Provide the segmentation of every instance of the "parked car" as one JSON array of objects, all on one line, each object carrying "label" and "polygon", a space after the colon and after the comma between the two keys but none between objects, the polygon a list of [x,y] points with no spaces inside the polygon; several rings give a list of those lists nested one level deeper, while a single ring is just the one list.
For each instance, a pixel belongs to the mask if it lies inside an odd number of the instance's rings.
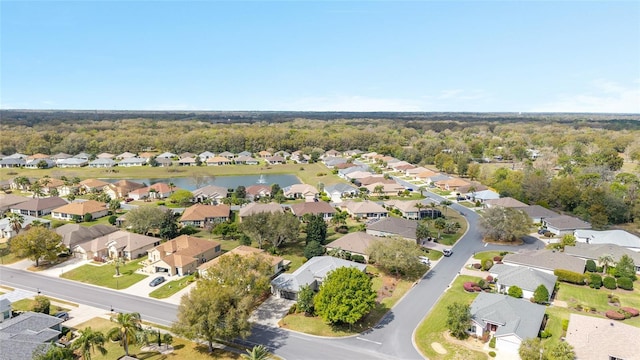
[{"label": "parked car", "polygon": [[68,312],[59,312],[54,315],[57,318],[63,319],[63,321],[66,321],[70,319]]},{"label": "parked car", "polygon": [[152,287],[154,287],[164,282],[165,280],[165,278],[161,276],[155,278],[148,284]]},{"label": "parked car", "polygon": [[424,256],[419,256],[419,258],[420,262],[426,265],[430,265],[430,259]]},{"label": "parked car", "polygon": [[443,255],[446,257],[448,257],[452,255],[452,250],[450,249],[444,249],[443,251]]}]

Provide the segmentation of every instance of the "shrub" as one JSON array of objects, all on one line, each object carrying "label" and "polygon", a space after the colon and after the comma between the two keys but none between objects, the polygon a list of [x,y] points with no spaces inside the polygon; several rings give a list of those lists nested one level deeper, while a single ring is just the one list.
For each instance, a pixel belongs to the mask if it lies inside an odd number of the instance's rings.
[{"label": "shrub", "polygon": [[612,276],[608,276],[603,279],[603,286],[608,289],[613,290],[615,290],[617,287],[615,278],[611,277]]},{"label": "shrub", "polygon": [[463,285],[464,290],[468,292],[472,292],[476,291],[473,289],[478,286],[476,283],[472,282],[465,282]]},{"label": "shrub", "polygon": [[513,297],[516,298],[521,298],[523,297],[523,293],[522,289],[517,286],[510,286],[508,291],[508,295]]},{"label": "shrub", "polygon": [[593,273],[589,275],[590,277],[590,282],[589,286],[592,288],[596,289],[600,289],[602,285],[602,279],[601,275],[594,273]]},{"label": "shrub", "polygon": [[288,312],[288,314],[293,314],[297,312],[297,303],[293,303]]},{"label": "shrub", "polygon": [[352,261],[365,264],[366,262],[364,256],[356,254],[353,254],[351,257],[351,261]]},{"label": "shrub", "polygon": [[494,278],[490,275],[489,274],[486,278],[486,281],[490,283],[492,283],[494,280]]},{"label": "shrub", "polygon": [[630,278],[624,277],[620,277],[617,281],[617,286],[622,289],[627,290],[633,290],[633,282]]},{"label": "shrub", "polygon": [[110,216],[109,216],[108,220],[109,224],[114,225],[116,224],[117,220],[118,217],[116,215],[112,215]]},{"label": "shrub", "polygon": [[613,304],[619,304],[620,302],[619,298],[615,296],[611,295],[610,299],[609,297],[609,302]]},{"label": "shrub", "polygon": [[50,313],[50,300],[47,298],[43,296],[37,296],[34,298],[35,302],[32,309],[33,312],[48,314]]},{"label": "shrub", "polygon": [[555,269],[554,273],[558,278],[559,281],[562,281],[571,283],[579,285],[584,285],[585,283],[585,278],[584,274],[582,274],[568,270],[560,269]]},{"label": "shrub", "polygon": [[489,342],[489,347],[491,348],[495,348],[496,346],[496,338],[494,337],[493,336]]},{"label": "shrub", "polygon": [[569,320],[567,319],[563,319],[562,322],[562,328],[565,332],[568,328]]},{"label": "shrub", "polygon": [[619,311],[613,310],[608,310],[605,314],[606,317],[610,319],[617,320],[623,320],[625,319],[625,315],[618,312]]},{"label": "shrub", "polygon": [[335,227],[335,232],[342,234],[345,234],[349,232],[349,230],[348,226],[344,225],[339,226]]},{"label": "shrub", "polygon": [[535,289],[533,296],[533,301],[538,304],[545,304],[548,302],[550,294],[549,293],[548,289],[542,284]]},{"label": "shrub", "polygon": [[541,330],[540,336],[543,340],[544,339],[548,338],[552,336],[552,333],[550,331],[544,330],[542,332]]},{"label": "shrub", "polygon": [[597,271],[597,267],[595,261],[591,259],[590,259],[586,261],[586,270],[589,272],[595,272]]},{"label": "shrub", "polygon": [[486,271],[490,270],[494,263],[491,259],[484,259],[482,263],[482,270]]},{"label": "shrub", "polygon": [[639,310],[634,308],[628,307],[623,307],[620,309],[628,313],[633,317],[635,317],[639,315],[640,314]]},{"label": "shrub", "polygon": [[480,279],[477,284],[478,284],[478,286],[482,289],[486,289],[487,287],[487,285],[485,281],[486,280]]},{"label": "shrub", "polygon": [[501,262],[503,258],[502,256],[494,256],[493,259],[494,262]]},{"label": "shrub", "polygon": [[495,351],[491,351],[488,353],[490,357],[496,357],[496,353]]},{"label": "shrub", "polygon": [[180,229],[180,234],[183,235],[192,235],[199,232],[199,229],[191,225],[188,225]]},{"label": "shrub", "polygon": [[481,269],[482,265],[479,263],[474,263],[473,266],[475,269]]}]

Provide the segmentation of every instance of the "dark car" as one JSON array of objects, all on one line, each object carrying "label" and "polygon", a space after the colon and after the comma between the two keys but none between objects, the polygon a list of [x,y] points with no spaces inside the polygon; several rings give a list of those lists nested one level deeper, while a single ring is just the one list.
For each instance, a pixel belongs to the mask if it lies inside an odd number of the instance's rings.
[{"label": "dark car", "polygon": [[154,287],[164,282],[165,280],[165,278],[161,276],[155,278],[148,284],[152,287]]},{"label": "dark car", "polygon": [[54,315],[57,318],[63,319],[63,321],[66,321],[70,319],[68,312],[59,312]]}]

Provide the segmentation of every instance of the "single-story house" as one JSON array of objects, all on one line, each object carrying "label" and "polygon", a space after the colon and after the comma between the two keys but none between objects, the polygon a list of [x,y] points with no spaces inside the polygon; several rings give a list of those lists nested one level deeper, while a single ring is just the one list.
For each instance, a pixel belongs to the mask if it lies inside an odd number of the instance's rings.
[{"label": "single-story house", "polygon": [[145,269],[150,273],[164,272],[171,276],[176,275],[182,276],[190,274],[196,271],[198,266],[222,254],[221,244],[215,241],[184,235],[182,235],[148,250],[148,264]]},{"label": "single-story house", "polygon": [[118,231],[110,233],[92,240],[81,243],[72,248],[72,252],[77,256],[84,259],[104,258],[105,259],[123,258],[129,260],[140,258],[147,254],[148,250],[160,244],[161,239],[125,231],[119,230]]},{"label": "single-story house", "polygon": [[571,256],[586,260],[594,260],[597,264],[600,257],[607,254],[612,256],[613,260],[617,263],[623,255],[628,255],[634,262],[636,269],[636,273],[640,273],[640,252],[633,251],[621,246],[613,244],[593,244],[578,242],[573,246],[565,246],[564,253]]},{"label": "single-story house", "polygon": [[180,158],[178,161],[178,165],[181,166],[195,166],[197,165],[197,161],[195,157],[183,157],[185,158]]},{"label": "single-story house", "polygon": [[284,164],[286,163],[286,159],[284,157],[280,156],[269,156],[271,157],[266,157],[265,160],[269,165]]},{"label": "single-story house", "polygon": [[182,226],[186,226],[190,225],[203,228],[208,225],[213,225],[228,221],[230,213],[230,206],[222,204],[216,205],[208,205],[197,203],[185,209],[179,221]]},{"label": "single-story house", "polygon": [[554,234],[560,236],[567,234],[573,234],[575,230],[580,230],[591,229],[591,224],[575,217],[570,216],[566,215],[555,216],[557,217],[545,218],[542,219],[542,226],[549,231]]},{"label": "single-story house", "polygon": [[524,266],[543,271],[552,275],[556,269],[560,269],[569,270],[578,273],[584,273],[586,261],[577,257],[569,255],[565,252],[565,253],[552,250],[542,249],[543,250],[522,251],[524,252],[509,254],[505,255],[502,261],[505,264],[519,266]]},{"label": "single-story house", "polygon": [[351,217],[356,218],[364,218],[368,219],[377,218],[383,218],[387,217],[389,212],[383,206],[371,201],[367,200],[362,202],[350,201],[344,202],[339,204],[340,209],[346,211]]},{"label": "single-story house", "polygon": [[228,151],[225,151],[218,154],[218,156],[227,158],[228,159],[232,159],[236,157],[237,156],[233,153]]},{"label": "single-story house", "polygon": [[561,215],[553,211],[543,207],[539,205],[532,205],[530,206],[521,207],[517,207],[514,209],[522,211],[528,215],[531,219],[533,223],[537,223],[538,224],[542,223],[543,219],[556,217]]},{"label": "single-story house", "polygon": [[518,208],[527,207],[528,205],[510,197],[504,197],[504,198],[485,200],[483,205],[487,208],[499,207],[510,208]]},{"label": "single-story house", "polygon": [[402,192],[406,189],[401,185],[395,182],[391,183],[379,182],[374,183],[364,186],[370,194],[374,195],[378,195],[393,196],[398,195],[399,192]]},{"label": "single-story house", "polygon": [[156,183],[146,187],[136,189],[128,193],[128,197],[135,200],[139,200],[148,198],[157,199],[164,199],[169,197],[175,191],[179,189],[168,184],[164,183]]},{"label": "single-story house", "polygon": [[110,153],[104,152],[97,155],[96,158],[101,159],[114,159],[115,157],[115,155]]},{"label": "single-story house", "polygon": [[208,185],[201,188],[197,189],[192,192],[194,201],[199,203],[209,201],[214,204],[220,202],[224,198],[228,197],[228,188],[219,186],[212,185]]},{"label": "single-story house", "polygon": [[11,302],[4,294],[0,296],[0,323],[4,322],[6,320],[12,318],[12,313]]},{"label": "single-story house", "polygon": [[292,213],[297,217],[301,219],[304,215],[308,214],[315,215],[322,215],[323,220],[327,221],[331,220],[336,211],[329,203],[322,201],[318,201],[316,202],[308,202],[292,204],[291,209]]},{"label": "single-story house", "polygon": [[640,328],[626,324],[621,321],[616,321],[608,319],[570,313],[568,326],[565,341],[572,346],[575,352],[576,359],[585,360],[640,360],[640,354],[637,348],[637,342],[630,339],[640,339]]},{"label": "single-story house", "polygon": [[319,192],[314,186],[306,184],[294,184],[290,186],[283,189],[284,196],[291,199],[297,199],[302,198],[308,201],[312,201],[318,196]]},{"label": "single-story house", "polygon": [[244,150],[246,151],[243,151],[237,154],[238,157],[242,156],[246,156],[249,157],[253,155],[251,152]]},{"label": "single-story house", "polygon": [[164,152],[164,153],[157,155],[156,159],[157,158],[165,158],[170,159],[178,156],[176,154],[169,152]]},{"label": "single-story house", "polygon": [[204,151],[198,155],[198,157],[202,163],[206,163],[207,160],[216,156],[215,154],[209,151]]},{"label": "single-story house", "polygon": [[367,233],[374,236],[385,237],[392,237],[397,236],[416,242],[416,231],[418,223],[417,221],[393,217],[387,217],[367,225]]},{"label": "single-story house", "polygon": [[361,271],[365,271],[367,265],[328,256],[317,256],[310,259],[299,268],[291,274],[285,273],[280,275],[271,281],[271,292],[278,297],[293,300],[297,300],[297,295],[301,287],[306,285],[310,286],[313,290],[318,290],[321,283],[332,270],[343,267],[354,267]]},{"label": "single-story house", "polygon": [[255,214],[264,212],[277,213],[283,213],[284,211],[283,207],[277,203],[272,202],[267,204],[257,203],[250,203],[240,208],[239,213],[239,218],[241,222],[242,219]]},{"label": "single-story house", "polygon": [[6,212],[13,206],[31,200],[32,198],[10,194],[0,194],[0,217]]},{"label": "single-story house", "polygon": [[61,152],[51,156],[51,159],[55,160],[57,164],[58,160],[60,160],[70,158],[72,157],[72,155],[65,153],[63,153]]},{"label": "single-story house", "polygon": [[61,168],[76,168],[83,167],[88,165],[88,160],[83,158],[79,158],[73,157],[71,158],[61,159],[57,161],[57,166]]},{"label": "single-story house", "polygon": [[142,166],[146,165],[148,160],[144,158],[136,157],[129,157],[131,158],[126,158],[122,160],[118,163],[118,166],[127,167]]},{"label": "single-story house", "polygon": [[40,198],[33,198],[28,201],[13,205],[10,207],[10,211],[14,213],[36,217],[41,217],[50,214],[52,210],[67,204],[68,203],[66,200],[56,196],[52,197]]},{"label": "single-story house", "polygon": [[95,179],[87,179],[80,182],[79,186],[82,192],[87,193],[95,192],[99,192],[103,191],[104,187],[108,185],[109,185],[109,183],[101,180]]},{"label": "single-story house", "polygon": [[326,157],[321,161],[329,168],[334,168],[336,165],[341,164],[347,163],[348,160],[344,158],[340,157]]},{"label": "single-story house", "polygon": [[479,201],[483,203],[489,200],[496,200],[500,198],[500,196],[498,193],[491,190],[484,190],[480,191],[475,191],[464,194],[472,201]]},{"label": "single-story house", "polygon": [[254,201],[260,198],[267,197],[271,196],[271,186],[263,184],[259,184],[255,185],[251,185],[245,188],[246,196],[246,198],[252,201]]},{"label": "single-story house", "polygon": [[110,168],[116,166],[117,164],[114,159],[108,158],[98,158],[88,163],[90,168]]},{"label": "single-story house", "polygon": [[544,285],[549,294],[549,301],[552,297],[555,287],[557,276],[538,270],[524,266],[516,266],[504,264],[496,264],[491,267],[490,271],[491,275],[496,281],[497,290],[501,293],[508,293],[510,286],[516,286],[523,290],[523,299],[527,300],[533,297],[535,291],[540,285]]},{"label": "single-story house", "polygon": [[51,344],[57,341],[61,334],[62,330],[62,323],[64,319],[42,313],[30,312],[24,312],[18,316],[7,319],[0,324],[0,355],[3,360],[17,360],[32,359],[35,352],[45,353]]},{"label": "single-story house", "polygon": [[39,168],[48,169],[56,166],[57,164],[54,160],[48,159],[38,158],[40,159],[31,159],[26,161],[24,165],[25,168],[30,169],[41,169]]},{"label": "single-story house", "polygon": [[638,252],[640,251],[640,237],[637,236],[623,230],[608,230],[604,231],[588,230],[575,230],[574,235],[577,242],[592,244],[614,244]]},{"label": "single-story house", "polygon": [[367,248],[375,241],[380,239],[376,236],[360,231],[358,232],[348,233],[337,239],[325,246],[326,250],[335,250],[339,249],[350,253],[353,255],[362,255],[368,262]]},{"label": "single-story house", "polygon": [[78,224],[68,223],[56,228],[54,231],[62,237],[62,242],[70,251],[76,246],[82,243],[87,242],[106,235],[120,230],[114,226],[99,224],[88,227]]},{"label": "single-story house", "polygon": [[124,152],[119,155],[115,156],[116,160],[121,160],[136,157],[136,154],[129,152]]},{"label": "single-story house", "polygon": [[472,323],[470,332],[480,338],[486,333],[496,338],[496,350],[517,354],[522,341],[531,338],[536,338],[544,324],[545,316],[545,306],[514,298],[508,295],[480,292],[471,305],[471,315]]},{"label": "single-story house", "polygon": [[190,152],[184,152],[178,155],[179,160],[180,159],[189,158],[193,158],[197,156],[198,155]]},{"label": "single-story house", "polygon": [[384,205],[388,208],[393,210],[394,209],[400,211],[402,217],[406,219],[417,220],[427,218],[436,218],[441,216],[440,210],[434,208],[429,206],[425,201],[419,200],[411,200],[407,201],[403,200],[388,200],[390,201],[385,201]]},{"label": "single-story house", "polygon": [[[0,238],[10,239],[17,235],[10,221],[10,218],[5,217],[0,219]],[[23,215],[23,220],[21,224],[21,229],[28,229],[34,221],[38,221],[40,223],[44,226],[48,228],[50,227],[50,221],[45,219],[33,217],[27,215]]]},{"label": "single-story house", "polygon": [[244,257],[247,256],[261,256],[267,261],[269,261],[273,269],[273,273],[272,276],[276,276],[285,271],[285,261],[282,257],[270,255],[264,250],[255,248],[250,246],[241,245],[203,264],[199,265],[197,269],[201,276],[206,276],[206,271],[211,267],[218,263],[219,259],[226,256],[227,257],[236,255]]},{"label": "single-story house", "polygon": [[258,153],[258,156],[264,159],[272,156],[272,153],[268,151],[264,150]]},{"label": "single-story house", "polygon": [[232,160],[229,159],[225,157],[219,156],[214,156],[216,157],[211,157],[207,159],[205,163],[206,163],[207,166],[217,166],[228,165],[232,164]]},{"label": "single-story house", "polygon": [[90,214],[93,219],[97,219],[108,215],[108,210],[106,204],[92,200],[86,200],[88,201],[77,202],[73,202],[54,209],[52,211],[52,218],[55,219],[71,221],[76,215],[82,222],[85,215]]},{"label": "single-story house", "polygon": [[173,165],[173,160],[170,158],[157,158],[156,160],[155,158],[156,166],[161,167],[168,167]]},{"label": "single-story house", "polygon": [[26,162],[24,159],[16,158],[6,158],[6,157],[1,160],[0,161],[0,168],[14,168],[21,167],[25,166]]},{"label": "single-story house", "polygon": [[359,192],[358,188],[350,184],[338,183],[339,184],[325,185],[324,192],[330,197],[333,202],[342,202],[342,197],[352,197],[356,196]]},{"label": "single-story house", "polygon": [[468,182],[459,178],[454,177],[449,179],[434,182],[435,186],[445,191],[456,191],[460,188],[464,186],[468,186],[469,184]]},{"label": "single-story house", "polygon": [[127,180],[120,180],[114,183],[106,185],[103,190],[111,199],[115,199],[127,197],[130,192],[142,188],[146,187],[142,184]]},{"label": "single-story house", "polygon": [[257,165],[259,164],[259,160],[254,158],[250,156],[241,155],[234,159],[235,164],[253,165]]}]

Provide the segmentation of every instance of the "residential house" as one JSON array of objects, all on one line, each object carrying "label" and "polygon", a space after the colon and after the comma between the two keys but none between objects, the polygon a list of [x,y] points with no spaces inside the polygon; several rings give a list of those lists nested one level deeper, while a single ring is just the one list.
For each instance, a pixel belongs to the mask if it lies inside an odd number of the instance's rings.
[{"label": "residential house", "polygon": [[[473,191],[465,194],[467,198],[474,202],[479,201],[480,203],[484,203],[489,200],[495,200],[500,199],[500,195],[496,192],[491,190],[483,190],[479,191]],[[521,210],[524,208],[517,208]]]},{"label": "residential house", "polygon": [[290,199],[304,199],[307,201],[312,201],[317,198],[319,192],[314,186],[306,184],[294,184],[290,186],[283,189],[284,196]]},{"label": "residential house", "polygon": [[548,273],[524,266],[516,266],[504,264],[494,264],[490,270],[491,275],[496,281],[497,292],[507,294],[511,286],[516,286],[523,290],[523,299],[528,300],[532,298],[536,289],[541,285],[545,286],[549,294],[548,301],[553,297],[557,276]]},{"label": "residential house", "polygon": [[498,198],[500,199],[486,200],[484,204],[486,208],[500,207],[507,208],[518,208],[527,207],[528,205],[510,197]]},{"label": "residential house", "polygon": [[566,234],[573,234],[577,230],[582,230],[591,229],[591,224],[589,223],[574,217],[566,215],[561,215],[555,217],[545,218],[541,219],[543,228],[558,236],[562,236]]},{"label": "residential house", "polygon": [[75,158],[85,160],[88,162],[92,157],[91,154],[85,152],[81,152],[73,156],[73,158]]},{"label": "residential house", "polygon": [[329,203],[322,201],[318,201],[316,202],[308,202],[292,204],[291,209],[292,213],[297,217],[301,219],[307,214],[314,215],[318,215],[322,216],[323,220],[327,221],[331,220],[336,211]]},{"label": "residential house", "polygon": [[553,274],[556,269],[562,269],[572,271],[580,274],[584,273],[586,261],[559,251],[543,249],[541,250],[524,251],[517,253],[509,254],[505,255],[502,261],[503,263],[508,265],[523,266],[536,269],[551,274]]},{"label": "residential house", "polygon": [[165,152],[156,156],[157,159],[163,158],[170,159],[177,157],[177,154],[176,154],[169,152]]},{"label": "residential house", "polygon": [[6,157],[1,160],[0,161],[0,168],[16,168],[25,166],[26,162],[24,159],[18,158],[8,158]]},{"label": "residential house", "polygon": [[429,199],[425,201],[421,200],[391,200],[383,202],[385,206],[390,209],[399,211],[403,218],[413,220],[420,220],[426,218],[433,219],[442,216],[440,210],[436,209],[429,203]]},{"label": "residential house", "polygon": [[[10,221],[10,218],[5,217],[0,219],[0,238],[6,239],[10,239],[17,235],[18,235]],[[45,219],[38,218],[26,215],[23,215],[23,220],[21,224],[21,229],[29,229],[34,221],[36,221],[48,228],[50,227],[50,221]]]},{"label": "residential house", "polygon": [[370,194],[380,196],[380,195],[385,196],[397,196],[399,193],[404,191],[405,189],[403,186],[395,182],[389,183],[376,182],[376,183],[371,184],[364,186]]},{"label": "residential house", "polygon": [[621,246],[613,244],[594,244],[578,242],[573,246],[565,246],[564,253],[584,260],[593,260],[598,263],[601,256],[606,255],[611,255],[616,264],[624,254],[628,256],[634,261],[636,273],[640,273],[640,252],[633,251]]},{"label": "residential house", "polygon": [[336,183],[338,184],[326,185],[324,191],[330,198],[332,202],[337,202],[335,203],[342,202],[342,197],[355,197],[359,193],[359,189],[353,185],[341,183]]},{"label": "residential house", "polygon": [[72,155],[60,152],[60,153],[51,156],[52,161],[53,160],[57,162],[56,163],[60,160],[70,158],[72,157]]},{"label": "residential house", "polygon": [[224,198],[228,197],[228,188],[214,185],[208,185],[201,188],[197,189],[192,192],[194,201],[199,203],[208,202],[215,204],[219,203]]},{"label": "residential house", "polygon": [[130,158],[136,157],[136,154],[129,152],[125,152],[121,154],[116,156],[116,160],[122,160]]},{"label": "residential house", "polygon": [[317,256],[310,259],[299,268],[291,274],[285,273],[280,275],[271,281],[271,291],[275,296],[286,299],[297,300],[297,295],[302,286],[307,286],[316,291],[319,289],[320,285],[330,271],[343,267],[353,267],[364,272],[367,265],[328,256]]},{"label": "residential house", "polygon": [[178,166],[197,166],[198,162],[195,157],[183,157],[185,158],[180,158],[178,161]]},{"label": "residential house", "polygon": [[2,157],[4,158],[2,159],[20,159],[25,160],[29,157],[27,155],[20,153],[14,153],[14,154]]},{"label": "residential house", "polygon": [[88,165],[88,161],[87,159],[79,158],[71,157],[73,158],[69,158],[58,160],[57,162],[57,166],[61,168],[78,168],[83,167]]},{"label": "residential house", "polygon": [[31,200],[31,198],[27,197],[10,194],[0,194],[0,217],[4,215],[12,206]]},{"label": "residential house", "polygon": [[344,156],[354,158],[352,157],[356,157],[364,153],[361,150],[357,149],[351,149],[353,150],[348,150],[343,153]]},{"label": "residential house", "polygon": [[259,184],[255,185],[250,185],[245,188],[246,194],[246,198],[252,201],[255,201],[261,198],[267,197],[271,196],[271,186],[263,184]]},{"label": "residential house", "polygon": [[129,192],[128,197],[135,200],[139,200],[148,198],[155,199],[164,199],[169,197],[172,193],[178,189],[169,185],[165,183],[156,183],[146,187],[137,189]]},{"label": "residential house", "polygon": [[207,240],[186,235],[182,235],[149,250],[146,271],[150,273],[164,272],[170,276],[177,275],[182,276],[190,274],[196,271],[198,266],[222,254],[221,244],[216,241]]},{"label": "residential house", "polygon": [[39,179],[38,182],[40,184],[42,192],[47,195],[54,193],[57,191],[59,195],[63,195],[60,190],[65,186],[65,182],[59,179],[45,177]]},{"label": "residential house", "polygon": [[73,202],[56,208],[52,210],[52,218],[54,219],[72,221],[76,217],[81,222],[87,214],[91,215],[91,219],[97,219],[108,215],[108,210],[106,204],[92,200],[85,200],[87,201]]},{"label": "residential house", "polygon": [[258,154],[259,157],[265,159],[274,155],[271,152],[263,150],[264,151],[260,151]]},{"label": "residential house", "polygon": [[113,199],[125,198],[130,192],[142,188],[146,187],[142,184],[127,180],[120,180],[114,183],[106,185],[102,190]]},{"label": "residential house", "polygon": [[545,317],[545,306],[517,299],[507,295],[480,292],[471,305],[471,317],[472,323],[470,332],[480,338],[485,334],[496,337],[496,350],[517,355],[520,345],[524,340],[537,337],[543,325]]},{"label": "residential house", "polygon": [[626,324],[621,321],[616,321],[608,319],[570,313],[568,326],[566,333],[565,341],[574,348],[575,358],[581,360],[640,360],[640,354],[637,348],[637,342],[631,339],[640,339],[640,328]]},{"label": "residential house", "polygon": [[425,169],[425,170],[421,172],[414,175],[415,179],[415,180],[419,180],[429,184],[434,182],[436,181],[449,179],[449,177],[428,169]]},{"label": "residential house", "polygon": [[148,159],[137,157],[129,157],[131,158],[126,158],[122,160],[118,163],[118,166],[125,167],[132,167],[143,166],[147,164]]},{"label": "residential house", "polygon": [[113,226],[100,224],[89,226],[83,226],[79,224],[68,223],[54,229],[56,233],[62,237],[62,242],[70,251],[80,244],[87,242],[114,232],[119,231],[119,229]]},{"label": "residential house", "polygon": [[400,162],[392,164],[392,169],[402,174],[403,174],[409,169],[416,168],[416,166],[412,164],[408,163],[404,162]]},{"label": "residential house", "polygon": [[218,154],[218,156],[223,157],[224,157],[231,160],[235,158],[237,156],[233,153],[228,151],[225,151]]},{"label": "residential house", "polygon": [[333,168],[340,164],[344,164],[347,163],[347,159],[340,157],[327,157],[322,160],[322,162],[329,168]]},{"label": "residential house", "polygon": [[3,295],[1,296],[0,297],[0,323],[4,322],[6,320],[11,318],[12,314],[11,301]]},{"label": "residential house", "polygon": [[347,162],[346,163],[342,163],[336,164],[333,168],[339,170],[359,166],[353,163]]},{"label": "residential house", "polygon": [[393,217],[387,217],[368,224],[366,230],[367,234],[380,237],[400,237],[416,242],[416,231],[418,223],[417,221]]},{"label": "residential house", "polygon": [[359,165],[347,168],[338,170],[338,174],[337,175],[341,178],[348,180],[350,180],[349,174],[356,172],[368,172],[363,176],[359,176],[362,177],[369,176],[373,174],[370,167],[365,165]]},{"label": "residential house", "polygon": [[114,159],[108,158],[98,158],[88,163],[90,168],[110,168],[116,166],[117,164]]},{"label": "residential house", "polygon": [[104,152],[102,153],[97,155],[96,158],[99,159],[114,159],[115,157],[115,155],[110,153]]},{"label": "residential house", "polygon": [[252,256],[259,256],[270,262],[273,270],[272,277],[274,277],[285,271],[285,260],[281,257],[269,254],[263,250],[249,246],[241,245],[205,263],[198,266],[198,272],[202,277],[206,277],[208,269],[217,264],[221,258],[235,256],[245,257]]},{"label": "residential house", "polygon": [[354,255],[359,255],[364,257],[367,262],[368,259],[367,249],[373,242],[380,239],[380,238],[362,231],[355,232],[346,234],[325,246],[326,250],[342,250]]},{"label": "residential house", "polygon": [[250,157],[254,155],[251,152],[247,151],[243,151],[239,153],[236,155],[239,157],[243,156],[248,157]]},{"label": "residential house", "polygon": [[333,149],[326,151],[322,156],[323,159],[328,158],[333,158],[340,157],[342,154],[338,151],[334,149]]},{"label": "residential house", "polygon": [[234,159],[234,162],[237,164],[250,165],[258,165],[260,161],[250,156],[247,156],[241,155]]},{"label": "residential house", "polygon": [[185,209],[179,221],[182,226],[189,226],[189,225],[203,228],[208,225],[213,225],[228,221],[230,213],[230,207],[224,204],[216,205],[195,204]]},{"label": "residential house", "polygon": [[623,230],[608,230],[604,231],[588,230],[575,230],[574,235],[577,242],[586,243],[595,245],[606,244],[614,244],[640,253],[640,237]]},{"label": "residential house", "polygon": [[380,175],[376,174],[368,174],[367,176],[363,177],[355,178],[355,182],[354,183],[358,186],[365,186],[378,183],[387,184],[397,184],[396,181],[390,178],[385,178],[385,176],[381,174]]},{"label": "residential house", "polygon": [[173,160],[170,158],[157,158],[156,160],[155,158],[156,166],[161,167],[168,167],[173,165]]},{"label": "residential house", "polygon": [[472,195],[475,193],[482,191],[488,190],[490,189],[486,186],[476,181],[470,181],[467,185],[461,186],[457,188],[456,193],[463,194],[467,194],[467,193]]},{"label": "residential house", "polygon": [[179,159],[192,158],[194,158],[198,155],[190,152],[185,152],[178,155]]},{"label": "residential house", "polygon": [[217,166],[228,165],[232,164],[232,160],[229,159],[225,157],[220,156],[217,156],[209,158],[206,161],[206,165],[209,166]]},{"label": "residential house", "polygon": [[50,214],[52,210],[67,204],[66,200],[56,196],[52,197],[40,198],[34,198],[28,201],[13,205],[10,207],[10,211],[14,213],[36,217],[41,217]]},{"label": "residential house", "polygon": [[215,154],[209,151],[204,151],[198,155],[199,158],[202,163],[206,163],[207,160],[216,156]]},{"label": "residential house", "polygon": [[87,179],[80,182],[79,185],[81,192],[86,193],[92,193],[99,192],[103,191],[104,187],[108,185],[109,185],[109,183],[101,180],[95,179]]},{"label": "residential house", "polygon": [[276,213],[284,213],[283,207],[279,204],[272,202],[267,204],[257,203],[250,203],[240,208],[239,213],[239,217],[240,221],[249,216],[256,214],[265,212]]},{"label": "residential house", "polygon": [[527,214],[531,219],[534,223],[541,224],[543,219],[556,217],[561,215],[553,211],[543,207],[539,205],[529,205],[531,206],[519,207],[514,208],[523,212]]},{"label": "residential house", "polygon": [[406,176],[414,178],[419,174],[426,171],[431,171],[421,166],[419,166],[417,167],[409,168],[404,171],[405,175]]},{"label": "residential house", "polygon": [[93,239],[76,244],[71,250],[76,256],[86,260],[93,259],[103,259],[101,260],[121,258],[128,260],[138,259],[146,255],[149,250],[156,246],[160,245],[162,239],[134,233],[128,231],[118,230]]},{"label": "residential house", "polygon": [[[338,174],[340,174],[340,171],[345,171],[344,176],[345,179],[357,184],[361,184],[357,181],[364,178],[367,178],[373,175],[373,173],[369,171],[362,170],[358,167],[353,167],[342,170],[339,170]],[[355,171],[345,172],[351,170],[353,169],[357,169]]]},{"label": "residential house", "polygon": [[383,206],[371,201],[367,200],[362,202],[350,201],[344,202],[338,205],[340,209],[347,212],[351,217],[364,219],[383,218],[388,216],[388,211]]},{"label": "residential house", "polygon": [[4,360],[21,360],[34,358],[34,354],[44,354],[47,350],[49,346],[56,346],[51,343],[57,342],[62,332],[62,323],[64,319],[42,313],[31,312],[29,311],[8,319],[0,323],[0,357]]},{"label": "residential house", "polygon": [[289,158],[292,155],[288,152],[283,150],[281,150],[274,153],[274,156],[279,156],[285,159]]},{"label": "residential house", "polygon": [[284,157],[280,156],[272,156],[264,158],[268,165],[286,164],[286,160]]},{"label": "residential house", "polygon": [[47,158],[45,159],[31,159],[26,161],[24,165],[25,168],[30,169],[48,169],[56,166],[57,165],[55,161]]}]

